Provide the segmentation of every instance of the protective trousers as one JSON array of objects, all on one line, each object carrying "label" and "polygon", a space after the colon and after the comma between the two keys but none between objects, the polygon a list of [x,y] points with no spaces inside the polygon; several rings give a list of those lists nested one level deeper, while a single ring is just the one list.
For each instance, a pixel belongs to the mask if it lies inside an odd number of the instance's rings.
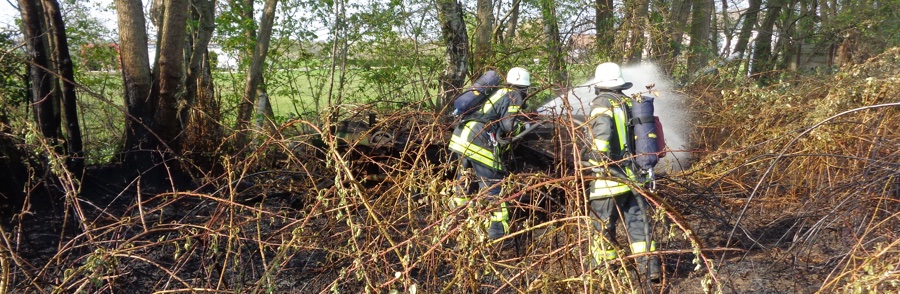
[{"label": "protective trousers", "polygon": [[[469,200],[469,195],[476,194],[479,189],[485,190],[486,196],[486,200],[490,202],[495,202],[501,200],[501,186],[498,184],[503,180],[506,175],[504,171],[491,168],[479,163],[463,158],[457,171],[457,181],[456,192],[453,200],[457,206],[467,205]],[[506,201],[498,204],[499,208],[491,213],[488,223],[484,224],[486,225],[489,238],[493,240],[501,238],[509,232],[509,213]],[[473,178],[471,172],[474,171],[474,180]],[[477,181],[477,186],[473,184]]]},{"label": "protective trousers", "polygon": [[592,221],[592,228],[600,234],[591,241],[591,253],[594,261],[599,263],[604,260],[617,259],[616,242],[616,226],[618,221],[622,219],[628,234],[631,252],[634,254],[657,250],[655,244],[651,239],[651,231],[645,225],[644,214],[649,213],[645,209],[648,205],[645,199],[641,196],[628,192],[617,196],[590,200],[590,206],[596,217]]}]

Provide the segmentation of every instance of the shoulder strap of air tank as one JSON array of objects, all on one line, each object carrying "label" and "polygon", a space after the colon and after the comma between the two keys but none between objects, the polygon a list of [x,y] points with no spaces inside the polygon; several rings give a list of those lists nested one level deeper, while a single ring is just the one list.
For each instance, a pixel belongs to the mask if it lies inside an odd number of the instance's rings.
[{"label": "shoulder strap of air tank", "polygon": [[639,124],[650,123],[655,123],[655,118],[652,116],[643,116],[639,117],[634,117],[629,119],[628,124],[632,126]]},{"label": "shoulder strap of air tank", "polygon": [[595,99],[598,98],[603,97],[608,99],[612,104],[612,102],[619,103],[622,99],[617,95],[615,93],[609,92],[603,91],[605,92],[601,92],[596,95]]}]

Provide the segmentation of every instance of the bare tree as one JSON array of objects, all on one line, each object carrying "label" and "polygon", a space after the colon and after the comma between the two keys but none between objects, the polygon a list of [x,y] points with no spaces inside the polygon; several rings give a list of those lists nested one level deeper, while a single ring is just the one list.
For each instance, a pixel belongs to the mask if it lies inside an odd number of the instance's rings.
[{"label": "bare tree", "polygon": [[209,52],[209,43],[215,28],[215,9],[214,0],[192,0],[190,20],[196,26],[187,26],[191,29],[188,40],[190,43],[187,47],[189,57],[185,82],[187,107],[182,108],[180,115],[182,119],[189,118],[185,131],[186,135],[183,144],[186,149],[189,145],[193,154],[198,154],[199,158],[193,158],[196,163],[206,170],[210,169],[215,156],[205,156],[216,150],[217,146],[216,141],[220,136],[221,130],[219,123],[221,116],[219,106],[215,98],[215,90],[213,85]]},{"label": "bare tree", "polygon": [[648,26],[647,22],[649,5],[649,0],[637,0],[635,1],[631,1],[627,10],[629,12],[626,20],[629,24],[627,48],[628,56],[628,63],[633,64],[640,63],[642,56],[646,38],[645,35],[645,30]]},{"label": "bare tree", "polygon": [[666,64],[667,71],[671,73],[673,72],[676,65],[677,57],[681,55],[684,34],[687,27],[688,18],[692,9],[692,5],[693,1],[685,0],[676,0],[672,2],[672,7],[669,13],[669,28],[668,32],[670,37],[668,44],[670,44],[670,48]]},{"label": "bare tree", "polygon": [[653,15],[650,19],[652,29],[649,34],[652,42],[649,48],[649,57],[653,59],[660,64],[663,70],[670,74],[673,72],[677,62],[677,57],[681,52],[681,45],[687,20],[690,13],[691,5],[691,1],[681,0],[670,1],[658,0],[653,0],[650,10]]},{"label": "bare tree", "polygon": [[[728,0],[721,0],[721,4],[722,8],[721,12],[722,32],[724,36],[725,40],[724,44],[722,47],[722,55],[726,56],[730,50],[732,41],[734,36],[734,29],[730,29],[731,25],[730,22]],[[714,33],[714,35],[718,35],[718,33]],[[716,41],[714,44],[718,44]],[[715,20],[713,23],[716,24]]]},{"label": "bare tree", "polygon": [[159,57],[157,66],[154,67],[154,76],[158,76],[158,100],[154,120],[155,125],[154,130],[160,138],[174,154],[179,154],[182,146],[178,141],[184,128],[179,115],[181,109],[187,106],[184,93],[185,64],[183,51],[185,47],[187,18],[189,9],[188,0],[167,0],[165,6],[166,7],[159,33],[160,39],[158,46]]},{"label": "bare tree", "polygon": [[[333,1],[334,22],[332,31],[333,37],[331,56],[330,70],[329,74],[330,80],[327,97],[328,97],[327,106],[341,105],[343,98],[343,91],[345,84],[346,67],[348,56],[349,41],[348,38],[348,29],[346,11],[346,0]],[[339,111],[334,111],[326,120],[330,123],[336,122],[340,114]],[[329,127],[333,132],[335,125]]]},{"label": "bare tree", "polygon": [[774,65],[772,47],[772,39],[774,26],[782,10],[785,0],[770,0],[767,4],[767,10],[766,15],[758,31],[754,44],[754,50],[752,56],[752,61],[751,74],[762,78],[761,73],[766,73],[772,70]]},{"label": "bare tree", "polygon": [[743,15],[743,19],[740,31],[732,54],[737,54],[741,57],[745,55],[748,46],[749,40],[753,30],[756,26],[762,0],[749,0],[747,9]]},{"label": "bare tree", "polygon": [[705,66],[708,61],[709,51],[709,42],[711,18],[713,12],[712,8],[713,4],[712,0],[702,0],[693,2],[693,9],[691,14],[690,43],[690,54],[688,57],[688,68],[689,72],[693,72]]},{"label": "bare tree", "polygon": [[30,60],[29,73],[31,85],[31,101],[34,106],[34,116],[43,137],[52,145],[56,145],[58,137],[58,132],[60,125],[60,120],[55,107],[56,99],[53,95],[53,86],[54,80],[50,72],[52,66],[49,51],[50,45],[43,24],[43,8],[38,0],[19,0],[20,9],[26,41],[26,46]]},{"label": "bare tree", "polygon": [[120,55],[122,66],[125,95],[126,119],[125,165],[134,171],[143,174],[143,183],[149,188],[158,188],[172,180],[182,180],[180,176],[169,178],[171,174],[179,175],[184,171],[179,158],[183,153],[179,143],[184,127],[182,120],[178,116],[180,108],[186,107],[184,91],[184,53],[188,7],[188,0],[165,0],[157,2],[159,27],[158,36],[157,62],[152,73],[149,64],[148,46],[145,20],[141,0],[115,0],[118,17]]},{"label": "bare tree", "polygon": [[191,0],[191,10],[190,21],[197,24],[194,26],[187,26],[191,29],[188,40],[191,43],[187,47],[189,54],[186,79],[185,78],[186,98],[191,106],[194,104],[198,97],[203,96],[205,90],[198,89],[198,86],[209,87],[212,85],[203,82],[209,78],[209,59],[208,48],[215,26],[215,8],[213,0]]},{"label": "bare tree", "polygon": [[513,0],[510,10],[496,21],[493,30],[492,34],[495,42],[502,43],[509,40],[514,37],[517,32],[521,4],[522,0]]},{"label": "bare tree", "polygon": [[77,100],[74,81],[74,71],[72,62],[69,51],[68,38],[66,34],[65,24],[62,17],[59,7],[59,3],[55,0],[43,0],[52,30],[51,35],[55,42],[54,57],[56,61],[56,67],[59,71],[60,78],[62,86],[61,96],[62,106],[62,114],[65,121],[66,139],[66,147],[68,151],[68,169],[74,173],[76,177],[80,178],[83,172],[84,166],[84,157],[82,137],[77,114]]},{"label": "bare tree", "polygon": [[[277,0],[267,0],[265,3],[259,29],[258,37],[252,58],[248,75],[245,81],[245,85],[243,94],[235,127],[236,130],[241,131],[245,130],[249,124],[251,114],[253,113],[253,106],[258,94],[259,87],[262,81],[262,73],[264,69],[264,64],[269,45],[276,7],[278,2]],[[238,143],[243,142],[244,136],[238,136]]]},{"label": "bare tree", "polygon": [[442,109],[448,104],[452,102],[452,99],[463,85],[467,70],[468,50],[468,38],[461,5],[457,0],[437,0],[437,5],[438,19],[441,26],[442,37],[446,50],[446,66],[440,78],[443,94],[441,100],[434,106],[438,110]]},{"label": "bare tree", "polygon": [[556,1],[552,0],[541,0],[540,5],[543,22],[543,29],[545,40],[546,52],[548,55],[548,75],[551,82],[555,85],[559,85],[559,90],[564,92],[566,87],[565,83],[566,79],[565,62],[565,52],[562,48],[560,40],[558,22],[557,23]]},{"label": "bare tree", "polygon": [[[269,47],[275,15],[276,8],[278,0],[267,0],[265,3],[256,46],[254,53],[254,59],[251,63],[251,69],[255,63],[259,65],[259,72],[252,72],[258,76],[260,85],[256,87],[257,97],[257,114],[259,118],[256,122],[256,126],[266,128],[272,133],[276,128],[274,118],[274,114],[267,90],[266,84],[262,74],[265,66],[265,60]],[[257,57],[261,60],[256,61]]]},{"label": "bare tree", "polygon": [[140,161],[140,157],[131,152],[149,147],[151,141],[155,140],[150,129],[145,123],[151,121],[154,115],[150,105],[155,106],[150,96],[151,82],[151,73],[149,64],[148,43],[146,29],[146,21],[143,14],[141,0],[116,0],[115,2],[118,18],[119,42],[124,88],[126,115],[124,148],[126,157],[124,161]]},{"label": "bare tree", "polygon": [[612,51],[612,45],[614,37],[614,29],[615,20],[613,14],[613,0],[596,0],[595,5],[595,15],[596,41],[597,47],[601,56],[609,56]]},{"label": "bare tree", "polygon": [[[42,136],[56,154],[66,157],[66,169],[72,172],[74,176],[79,178],[83,172],[84,162],[81,132],[78,120],[73,68],[68,49],[68,40],[57,0],[20,0],[19,4],[29,61],[28,69],[34,117]],[[62,117],[65,117],[65,133],[61,132]]]},{"label": "bare tree", "polygon": [[[780,62],[776,65],[775,69],[784,70],[795,70],[800,62],[796,59],[800,58],[799,53],[802,36],[802,32],[798,30],[799,21],[803,19],[802,15],[798,17],[796,12],[802,11],[802,3],[798,0],[789,0],[783,10],[779,25],[777,43],[776,49],[772,52],[780,52]],[[801,7],[797,7],[799,4]]]},{"label": "bare tree", "polygon": [[508,21],[504,39],[511,39],[515,37],[517,32],[518,24],[519,17],[520,13],[521,0],[514,0],[511,11],[509,13]]},{"label": "bare tree", "polygon": [[475,69],[479,70],[484,68],[489,62],[492,56],[492,45],[491,41],[492,37],[494,16],[493,15],[493,0],[477,0],[476,22],[475,35],[475,48],[473,64]]}]

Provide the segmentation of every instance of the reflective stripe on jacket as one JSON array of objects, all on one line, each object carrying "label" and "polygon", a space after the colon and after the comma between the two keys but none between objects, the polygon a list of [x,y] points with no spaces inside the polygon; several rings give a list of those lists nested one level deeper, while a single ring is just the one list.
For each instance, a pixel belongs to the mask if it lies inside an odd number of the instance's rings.
[{"label": "reflective stripe on jacket", "polygon": [[627,104],[622,106],[620,101],[626,101],[627,97],[620,93],[605,92],[598,95],[591,103],[592,108],[590,114],[591,150],[593,158],[604,158],[611,162],[601,162],[608,174],[595,173],[594,176],[603,177],[615,177],[622,180],[614,180],[602,179],[594,180],[589,189],[589,199],[607,198],[632,191],[623,181],[636,181],[630,162],[626,157],[628,140],[627,136],[626,123],[628,119]]},{"label": "reflective stripe on jacket", "polygon": [[455,130],[451,138],[448,148],[474,161],[498,170],[503,170],[502,164],[497,157],[498,150],[490,137],[492,133],[496,138],[500,138],[518,129],[516,117],[524,100],[523,92],[505,87],[499,89],[489,97],[481,108],[466,117],[463,122]]},{"label": "reflective stripe on jacket", "polygon": [[496,158],[492,147],[488,147],[489,141],[484,140],[481,136],[486,135],[484,131],[484,124],[477,121],[470,121],[457,128],[452,136],[448,148],[462,155],[469,159],[495,169],[499,170],[503,170],[499,160]]}]

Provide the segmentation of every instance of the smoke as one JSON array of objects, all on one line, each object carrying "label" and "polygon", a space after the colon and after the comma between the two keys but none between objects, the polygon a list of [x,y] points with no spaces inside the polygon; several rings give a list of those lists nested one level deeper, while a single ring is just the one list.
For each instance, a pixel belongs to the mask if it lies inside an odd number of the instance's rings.
[{"label": "smoke", "polygon": [[[643,63],[639,65],[622,67],[624,79],[635,84],[631,89],[623,91],[627,96],[639,92],[647,92],[646,85],[655,84],[654,90],[659,92],[659,97],[654,101],[655,115],[659,117],[664,129],[665,141],[670,151],[660,162],[655,170],[660,173],[682,170],[688,168],[690,159],[689,146],[689,136],[691,132],[691,118],[688,110],[688,100],[680,93],[676,92],[672,82],[655,64]],[[539,107],[537,111],[542,114],[555,116],[565,114],[569,112],[576,117],[583,117],[590,112],[590,103],[595,95],[591,86],[592,81],[588,80],[568,92],[565,96],[561,96]],[[569,108],[567,108],[564,99],[568,100]]]}]

